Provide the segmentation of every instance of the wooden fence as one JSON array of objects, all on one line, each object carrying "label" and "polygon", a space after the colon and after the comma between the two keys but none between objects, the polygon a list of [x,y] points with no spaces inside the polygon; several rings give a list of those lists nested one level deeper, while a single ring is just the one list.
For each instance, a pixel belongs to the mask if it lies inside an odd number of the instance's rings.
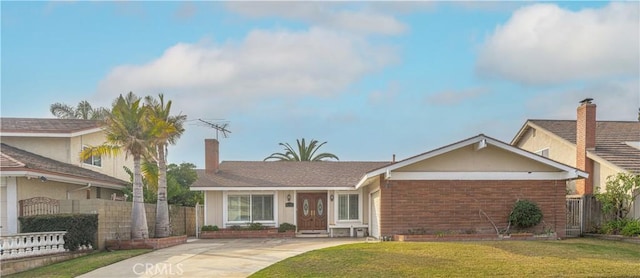
[{"label": "wooden fence", "polygon": [[592,195],[571,195],[566,197],[566,211],[567,215],[566,230],[566,237],[575,237],[580,236],[585,233],[590,233],[597,232],[597,230],[605,221],[601,203]]},{"label": "wooden fence", "polygon": [[60,205],[58,200],[45,197],[35,197],[19,201],[19,216],[45,215],[52,214],[58,214],[60,211]]}]

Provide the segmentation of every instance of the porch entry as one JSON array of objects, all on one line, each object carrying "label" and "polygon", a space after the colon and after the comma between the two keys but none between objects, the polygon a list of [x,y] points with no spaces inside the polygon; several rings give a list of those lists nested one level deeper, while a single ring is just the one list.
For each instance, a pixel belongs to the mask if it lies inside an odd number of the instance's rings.
[{"label": "porch entry", "polygon": [[298,193],[297,202],[297,218],[298,230],[303,231],[327,231],[327,193]]}]

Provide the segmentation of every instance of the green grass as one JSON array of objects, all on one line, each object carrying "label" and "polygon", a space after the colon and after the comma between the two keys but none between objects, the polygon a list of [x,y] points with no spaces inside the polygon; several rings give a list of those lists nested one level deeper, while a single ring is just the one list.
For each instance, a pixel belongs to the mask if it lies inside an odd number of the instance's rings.
[{"label": "green grass", "polygon": [[105,251],[97,252],[73,259],[26,271],[2,277],[11,278],[15,278],[48,277],[54,277],[58,278],[65,277],[74,277],[111,264],[152,251],[151,249],[138,249],[134,250],[125,250],[109,252]]},{"label": "green grass", "polygon": [[363,243],[344,245],[310,252],[284,260],[256,273],[250,277],[432,277],[542,277],[546,276],[559,277],[592,277],[597,276],[608,277],[617,276],[636,277],[640,276],[640,245],[636,244],[592,239],[571,239],[559,241],[513,241],[471,242],[443,242],[421,243],[397,242]]}]

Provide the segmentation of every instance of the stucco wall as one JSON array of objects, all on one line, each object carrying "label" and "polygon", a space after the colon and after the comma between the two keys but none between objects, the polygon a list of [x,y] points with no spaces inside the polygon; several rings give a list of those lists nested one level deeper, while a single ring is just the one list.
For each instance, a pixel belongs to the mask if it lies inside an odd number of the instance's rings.
[{"label": "stucco wall", "polygon": [[100,132],[70,138],[51,138],[15,137],[1,137],[2,142],[20,149],[49,158],[73,165],[85,168],[127,181],[130,179],[128,174],[124,171],[123,166],[133,169],[133,161],[130,157],[126,159],[124,152],[116,156],[102,156],[102,162],[100,167],[82,163],[79,156],[83,146],[98,146],[105,142],[104,134]]},{"label": "stucco wall", "polygon": [[127,160],[124,152],[114,156],[105,155],[101,157],[102,162],[100,167],[82,163],[79,156],[84,146],[98,146],[105,143],[105,138],[103,133],[94,133],[70,138],[70,159],[69,163],[75,165],[108,175],[127,181],[130,179],[129,175],[124,171],[123,166],[127,166],[129,169],[133,169],[133,161],[130,156]]},{"label": "stucco wall", "polygon": [[392,181],[388,187],[381,186],[381,235],[386,236],[398,234],[407,234],[409,229],[424,229],[430,233],[449,232],[464,233],[468,232],[479,233],[495,233],[495,229],[482,212],[486,213],[500,230],[506,228],[508,216],[512,209],[517,199],[528,199],[538,204],[544,215],[544,223],[532,228],[532,232],[542,232],[546,228],[552,228],[560,237],[564,237],[566,223],[565,185],[565,181]]},{"label": "stucco wall", "polygon": [[[277,224],[283,223],[287,223],[292,224],[295,222],[295,191],[278,191],[278,198],[277,196],[278,202],[278,219],[279,223]],[[287,195],[291,195],[291,201],[294,205],[293,207],[286,207],[287,199]]]},{"label": "stucco wall", "polygon": [[549,158],[570,166],[575,167],[576,163],[576,149],[574,145],[562,141],[558,138],[541,131],[530,129],[521,139],[516,146],[534,153],[547,148],[549,149]]},{"label": "stucco wall", "polygon": [[430,159],[419,162],[401,168],[395,171],[402,172],[439,171],[445,171],[485,172],[492,171],[506,172],[525,171],[552,171],[554,172],[558,170],[545,164],[520,156],[513,155],[513,153],[491,145],[475,151],[475,144],[464,147],[430,158]]},{"label": "stucco wall", "polygon": [[69,138],[44,138],[22,137],[10,137],[2,136],[0,140],[4,143],[17,148],[59,161],[67,163],[70,163],[70,159],[71,151]]},{"label": "stucco wall", "polygon": [[17,192],[18,200],[28,199],[34,197],[39,197],[43,196],[55,199],[63,200],[67,199],[67,191],[70,191],[70,199],[86,199],[86,190],[82,190],[72,191],[84,187],[84,185],[79,185],[50,181],[42,182],[38,179],[17,178]]},{"label": "stucco wall", "polygon": [[[541,131],[535,131],[531,128],[521,139],[516,146],[534,153],[545,148],[549,148],[549,158],[567,165],[574,167],[576,166],[576,149],[574,145],[565,142],[558,138]],[[607,176],[618,174],[619,170],[613,167],[608,164],[604,164],[594,161],[594,173],[591,173],[592,177],[594,192],[599,186],[604,192],[606,185]],[[576,194],[575,185],[572,181],[568,186],[568,194]]]},{"label": "stucco wall", "polygon": [[223,205],[222,195],[223,195],[221,191],[205,191],[204,198],[205,196],[205,225],[215,225],[219,227],[223,227],[223,219],[222,215],[223,213],[223,209],[222,205]]}]

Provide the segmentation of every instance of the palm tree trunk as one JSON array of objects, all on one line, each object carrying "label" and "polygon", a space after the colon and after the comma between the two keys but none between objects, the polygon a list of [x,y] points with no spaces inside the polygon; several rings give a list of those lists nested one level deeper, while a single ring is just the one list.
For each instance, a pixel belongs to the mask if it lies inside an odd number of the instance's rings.
[{"label": "palm tree trunk", "polygon": [[155,237],[159,238],[166,237],[170,236],[169,215],[169,211],[167,199],[166,161],[165,154],[165,145],[158,145],[158,174],[157,207],[156,212],[155,233]]},{"label": "palm tree trunk", "polygon": [[141,157],[138,155],[134,155],[134,170],[133,193],[132,215],[131,216],[132,220],[131,229],[131,239],[143,239],[149,237],[148,226],[146,218],[143,195],[143,189],[141,169]]}]

